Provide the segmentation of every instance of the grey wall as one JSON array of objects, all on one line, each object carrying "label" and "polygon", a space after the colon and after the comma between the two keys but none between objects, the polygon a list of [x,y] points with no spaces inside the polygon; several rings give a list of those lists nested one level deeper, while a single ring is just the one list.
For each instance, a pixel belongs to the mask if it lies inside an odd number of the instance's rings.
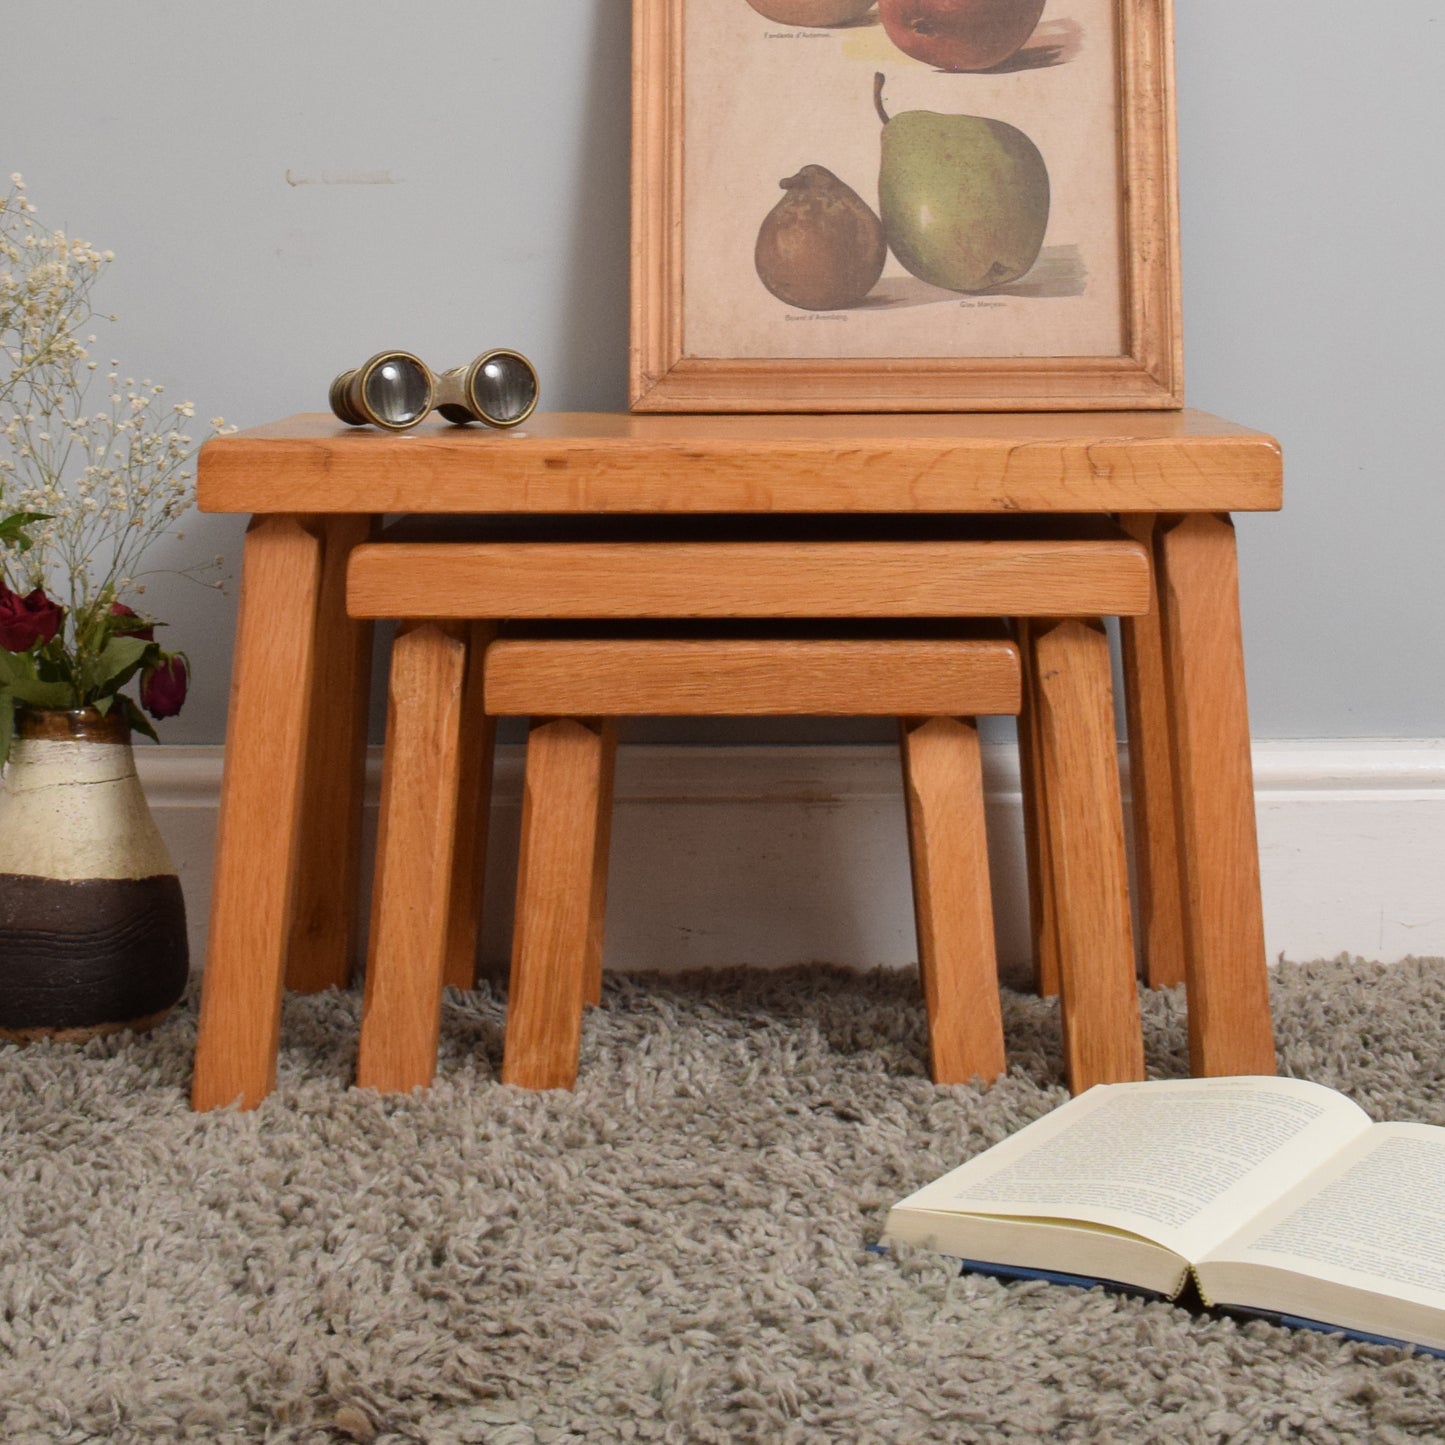
[{"label": "grey wall", "polygon": [[[170,0],[3,1],[0,24],[6,54],[0,172],[23,171],[43,218],[118,252],[100,301],[121,316],[96,349],[242,426],[323,406],[330,376],[384,346],[406,345],[438,365],[458,364],[489,344],[516,345],[539,364],[549,409],[619,408],[625,404],[629,0],[285,0],[201,6]],[[1445,5],[1441,0],[1179,0],[1177,27],[1188,400],[1277,434],[1285,445],[1288,505],[1281,515],[1240,520],[1254,730],[1264,737],[1445,735],[1444,610],[1434,557],[1445,531],[1435,420],[1445,363],[1440,259]],[[163,578],[147,600],[197,664],[194,701],[163,735],[170,742],[221,741],[234,600]],[[197,518],[170,558],[176,566],[217,551],[239,558],[239,520]]]},{"label": "grey wall", "polygon": [[1191,403],[1273,431],[1285,445],[1286,507],[1278,516],[1240,520],[1252,717],[1257,736],[1445,735],[1445,672],[1439,655],[1445,610],[1438,555],[1445,533],[1445,498],[1438,440],[1445,372],[1445,304],[1440,241],[1445,225],[1440,169],[1445,142],[1445,5],[1433,0],[1176,0],[1187,394]]}]

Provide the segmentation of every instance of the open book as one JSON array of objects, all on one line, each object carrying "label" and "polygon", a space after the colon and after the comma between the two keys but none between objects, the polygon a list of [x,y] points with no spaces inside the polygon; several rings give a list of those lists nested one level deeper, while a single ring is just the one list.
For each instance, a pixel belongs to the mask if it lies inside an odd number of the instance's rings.
[{"label": "open book", "polygon": [[1373,1124],[1358,1106],[1334,1090],[1304,1081],[1270,1077],[1234,1077],[1096,1086],[905,1199],[889,1212],[884,1239],[928,1245],[980,1269],[1007,1274],[1035,1272],[1081,1284],[1109,1282],[1176,1298],[1192,1276],[1206,1304],[1445,1351],[1445,1128],[1415,1124]]}]

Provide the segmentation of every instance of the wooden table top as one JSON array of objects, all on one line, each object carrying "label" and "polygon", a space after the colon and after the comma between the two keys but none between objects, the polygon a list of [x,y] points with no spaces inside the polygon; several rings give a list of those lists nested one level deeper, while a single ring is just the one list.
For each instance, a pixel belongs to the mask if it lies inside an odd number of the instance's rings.
[{"label": "wooden table top", "polygon": [[1282,506],[1281,449],[1273,437],[1196,410],[1177,412],[638,416],[624,413],[536,413],[517,431],[451,426],[436,418],[402,434],[346,426],[328,414],[304,414],[207,442],[200,452],[197,489],[202,511],[233,513],[923,513],[1268,511]]}]

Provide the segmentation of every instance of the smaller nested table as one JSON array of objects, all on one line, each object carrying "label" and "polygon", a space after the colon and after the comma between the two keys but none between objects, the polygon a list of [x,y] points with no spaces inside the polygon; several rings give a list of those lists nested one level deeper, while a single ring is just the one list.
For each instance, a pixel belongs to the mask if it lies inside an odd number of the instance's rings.
[{"label": "smaller nested table", "polygon": [[[894,535],[903,520],[926,531],[929,517],[1109,515],[1153,548],[1153,611],[1122,622],[1143,951],[1150,983],[1187,982],[1192,1072],[1204,1075],[1274,1072],[1232,512],[1274,510],[1282,504],[1281,455],[1274,438],[1194,410],[1178,413],[645,417],[620,414],[535,414],[521,431],[496,432],[431,423],[400,436],[348,428],[326,416],[304,415],[209,442],[201,452],[197,492],[202,510],[252,514],[245,549],[193,1106],[256,1105],[273,1087],[282,988],[316,989],[348,982],[360,861],[360,809],[369,695],[370,625],[346,615],[346,561],[389,514],[603,518],[719,517],[786,517],[800,529],[845,515]],[[568,597],[566,575],[528,581],[537,596]]]}]

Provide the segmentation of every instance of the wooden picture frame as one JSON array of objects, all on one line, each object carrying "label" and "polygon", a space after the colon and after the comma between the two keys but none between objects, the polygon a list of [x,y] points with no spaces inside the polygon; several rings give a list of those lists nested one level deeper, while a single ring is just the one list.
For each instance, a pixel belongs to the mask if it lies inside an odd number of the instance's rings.
[{"label": "wooden picture frame", "polygon": [[[879,221],[885,209],[863,172],[866,150],[897,116],[884,110],[883,85],[925,97],[918,109],[976,124],[987,102],[1057,135],[1067,151],[1077,106],[1050,115],[1050,96],[1065,93],[1053,76],[1085,54],[1069,84],[1091,86],[1082,119],[1104,139],[1086,154],[1111,181],[1098,185],[1078,159],[1067,172],[1090,262],[1080,262],[1085,245],[1056,245],[1049,285],[1029,281],[1041,265],[993,291],[965,291],[950,273],[943,287],[902,272],[893,241],[908,242],[906,209],[878,230],[889,241],[884,275],[865,299],[831,312],[791,310],[755,244],[764,218],[757,144],[727,151],[726,126],[765,142],[788,134],[791,114],[810,127],[813,150],[827,150],[831,134],[860,133],[856,75],[895,35],[872,10],[852,26],[788,26],[757,12],[788,10],[801,0],[633,0],[632,256],[629,403],[635,412],[861,412],[1176,409],[1183,406],[1171,0],[1048,0],[1033,38],[1012,61],[975,75],[952,73],[903,54],[879,76],[872,139],[853,146],[854,191]],[[763,126],[736,118],[757,113],[735,97],[740,59],[772,77],[754,87],[777,111]],[[1066,191],[1047,170],[1042,183],[1043,210]],[[747,203],[723,166],[747,169]],[[690,114],[701,138],[690,168],[687,126]],[[784,313],[795,329],[781,333],[766,305]],[[799,84],[777,81],[784,56]],[[1069,19],[1074,11],[1094,17],[1092,29]],[[824,328],[797,324],[814,320],[854,323]],[[882,326],[901,329],[886,342],[875,339]],[[1016,127],[992,118],[983,123],[1016,134]]]}]

